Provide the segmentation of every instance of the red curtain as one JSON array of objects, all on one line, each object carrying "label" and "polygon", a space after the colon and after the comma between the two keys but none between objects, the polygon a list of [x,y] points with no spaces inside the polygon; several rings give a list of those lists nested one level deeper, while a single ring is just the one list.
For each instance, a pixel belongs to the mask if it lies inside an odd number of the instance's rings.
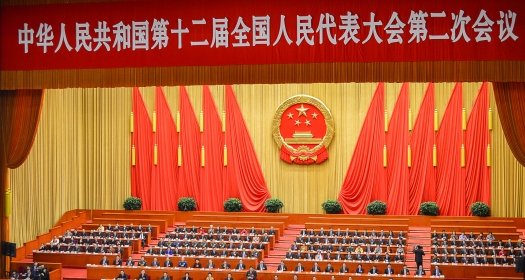
[{"label": "red curtain", "polygon": [[503,131],[508,144],[514,155],[521,165],[525,166],[525,83],[494,83],[494,94]]},{"label": "red curtain", "polygon": [[373,98],[361,130],[354,153],[341,189],[338,199],[342,206],[345,213],[352,214],[361,214],[365,213],[367,204],[374,199],[382,199],[386,202],[386,178],[385,169],[383,166],[383,147],[385,143],[384,122],[384,83],[379,83]]},{"label": "red curtain", "polygon": [[388,186],[387,213],[397,215],[408,215],[409,191],[408,145],[409,141],[408,112],[409,104],[409,88],[408,83],[404,83],[402,87],[395,106],[393,112],[389,125],[386,137],[386,141],[388,156],[388,164],[386,169]]},{"label": "red curtain", "polygon": [[25,160],[29,154],[36,134],[39,122],[41,109],[44,97],[43,90],[17,90],[14,101],[14,105],[12,113],[12,120],[9,147],[9,152],[7,155],[7,167],[13,169],[19,167]]},{"label": "red curtain", "polygon": [[182,150],[182,164],[179,170],[179,185],[177,197],[193,197],[197,202],[198,207],[200,208],[202,204],[200,192],[200,157],[201,149],[199,124],[197,120],[186,90],[185,86],[180,86],[179,104],[181,117],[180,124],[180,143]]},{"label": "red curtain", "polygon": [[490,169],[487,165],[487,147],[490,143],[490,139],[488,127],[488,110],[489,104],[488,89],[488,85],[485,81],[482,85],[468,120],[465,143],[466,153],[466,167],[465,184],[466,210],[470,215],[470,205],[477,201],[482,201],[490,205]]},{"label": "red curtain", "polygon": [[434,90],[434,84],[430,83],[428,86],[413,128],[410,139],[412,158],[412,164],[409,175],[409,194],[408,213],[411,215],[418,215],[420,203],[424,201],[435,201],[435,190],[436,186],[435,177],[435,170],[433,166],[432,157],[434,141],[434,131],[433,122],[435,105]]},{"label": "red curtain", "polygon": [[461,149],[463,136],[462,127],[462,87],[461,83],[457,83],[448,104],[437,134],[437,182],[436,201],[440,208],[440,215],[461,216],[466,214],[465,208],[464,171],[461,165]]},{"label": "red curtain", "polygon": [[[14,91],[0,91],[0,200],[1,204],[0,209],[0,239],[9,241],[9,219],[5,215],[5,209],[4,205],[6,197],[5,196],[8,185],[8,168],[14,169],[20,166],[28,156],[38,129],[39,122],[44,95],[43,90],[18,90]],[[5,269],[4,262],[0,262],[0,268],[1,272]]]},{"label": "red curtain", "polygon": [[253,144],[238,104],[231,86],[226,86],[226,115],[227,117],[225,139],[228,150],[227,182],[225,193],[230,196],[235,196],[235,188],[237,188],[245,211],[256,212],[260,212],[264,211],[264,203],[270,196],[265,180],[254,149]]},{"label": "red curtain", "polygon": [[156,114],[157,122],[156,133],[154,133],[154,140],[157,147],[157,165],[152,165],[151,202],[151,210],[177,210],[177,177],[178,173],[177,160],[178,135],[175,124],[164,94],[162,87],[156,87],[156,92],[155,96],[156,104]]},{"label": "red curtain", "polygon": [[148,210],[152,209],[151,192],[151,174],[153,162],[153,149],[152,124],[145,106],[139,89],[135,87],[132,92],[134,128],[132,135],[132,145],[135,149],[135,166],[131,166],[131,191],[132,195],[141,198],[143,202],[143,209]]},{"label": "red curtain", "polygon": [[224,135],[222,131],[222,123],[212,96],[208,86],[203,86],[203,93],[204,128],[202,135],[202,144],[205,149],[205,167],[201,169],[201,201],[205,202],[201,206],[198,210],[207,211],[223,211],[223,201],[228,197],[224,197],[223,174],[225,170],[223,158],[224,150]]}]

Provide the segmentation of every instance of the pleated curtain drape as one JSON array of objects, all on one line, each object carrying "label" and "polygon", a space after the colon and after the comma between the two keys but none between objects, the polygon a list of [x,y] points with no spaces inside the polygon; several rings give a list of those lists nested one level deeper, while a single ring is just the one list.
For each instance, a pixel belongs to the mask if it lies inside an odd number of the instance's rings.
[{"label": "pleated curtain drape", "polygon": [[[155,132],[153,133],[154,143],[150,149],[156,150],[156,158],[157,162],[153,162],[152,166],[151,185],[151,210],[172,210],[177,209],[177,194],[178,184],[177,162],[178,134],[176,130],[175,122],[167,103],[162,87],[155,87],[155,103],[156,113]],[[155,161],[155,155],[152,160]]]},{"label": "pleated curtain drape", "polygon": [[481,87],[469,117],[465,134],[466,165],[465,169],[465,186],[466,212],[471,215],[469,206],[474,202],[481,201],[490,205],[491,191],[491,169],[490,155],[488,159],[486,154],[491,154],[489,127],[488,121],[489,117],[489,106],[488,83],[484,82]]},{"label": "pleated curtain drape", "polygon": [[135,154],[135,164],[131,166],[131,193],[133,196],[142,198],[143,206],[144,209],[152,209],[151,196],[151,179],[153,149],[152,124],[139,89],[135,87],[132,91],[132,96],[133,128],[131,144]]},{"label": "pleated curtain drape", "polygon": [[435,172],[432,155],[435,142],[434,117],[435,103],[435,87],[433,83],[429,83],[427,87],[424,98],[420,107],[410,138],[410,142],[412,158],[412,165],[410,169],[409,184],[409,198],[408,212],[412,215],[417,215],[419,211],[420,203],[426,201],[435,201],[435,189],[436,185]]},{"label": "pleated curtain drape", "polygon": [[228,149],[224,147],[225,143],[221,120],[210,90],[208,86],[203,86],[203,106],[204,128],[202,134],[202,143],[205,153],[205,159],[204,168],[201,168],[201,191],[201,201],[207,201],[200,206],[199,210],[206,211],[223,211],[223,203],[226,198],[224,189],[225,165],[228,161],[223,158],[225,152]]},{"label": "pleated curtain drape", "polygon": [[463,143],[462,116],[462,87],[461,83],[456,83],[451,97],[447,106],[437,134],[436,140],[437,152],[436,185],[436,201],[440,208],[440,215],[462,216],[466,213],[464,206],[465,201],[464,182],[464,172],[461,162],[461,151]]},{"label": "pleated curtain drape", "polygon": [[384,116],[384,84],[380,83],[377,87],[361,130],[355,150],[339,194],[338,200],[341,204],[345,213],[352,214],[364,214],[368,203],[375,199],[386,201],[387,196],[386,187],[386,176],[385,169],[383,165],[383,146],[385,145]]},{"label": "pleated curtain drape", "polygon": [[503,131],[508,144],[514,155],[521,165],[525,166],[525,83],[521,82],[511,83],[493,83],[494,90],[494,94]]},{"label": "pleated curtain drape", "polygon": [[409,174],[408,155],[409,133],[409,83],[404,83],[402,87],[390,120],[386,137],[386,142],[388,154],[387,161],[387,182],[388,186],[387,213],[397,215],[408,215],[409,189]]}]

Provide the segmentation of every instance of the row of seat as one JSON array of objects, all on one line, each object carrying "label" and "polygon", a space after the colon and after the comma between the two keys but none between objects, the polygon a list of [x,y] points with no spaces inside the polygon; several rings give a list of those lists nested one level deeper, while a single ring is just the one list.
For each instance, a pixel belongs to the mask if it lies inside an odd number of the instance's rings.
[{"label": "row of seat", "polygon": [[260,239],[265,238],[270,239],[271,236],[274,236],[274,234],[263,233],[263,234],[258,233],[254,234],[239,234],[217,233],[211,233],[213,234],[206,233],[202,234],[190,233],[172,233],[174,232],[165,234],[166,238],[174,240],[199,240],[222,241],[250,241],[254,239]]},{"label": "row of seat", "polygon": [[315,237],[313,236],[322,237],[347,237],[378,238],[390,238],[388,237],[397,238],[405,238],[405,231],[391,231],[385,232],[383,229],[378,232],[374,230],[356,230],[358,229],[351,230],[348,228],[342,230],[339,228],[335,230],[331,228],[327,230],[322,228],[318,229],[312,229],[314,228],[306,229],[307,228],[300,230],[300,236],[306,236]]},{"label": "row of seat", "polygon": [[317,243],[344,244],[381,244],[396,245],[394,244],[404,245],[406,241],[404,238],[399,238],[387,237],[383,238],[381,237],[373,238],[375,237],[364,238],[360,236],[346,237],[347,236],[339,237],[321,237],[321,238],[314,236],[315,237],[307,236],[298,236],[295,242],[308,244]]},{"label": "row of seat", "polygon": [[382,253],[383,251],[391,253],[404,253],[405,249],[405,246],[398,244],[397,246],[393,246],[386,244],[366,244],[363,246],[359,244],[334,244],[330,243],[318,244],[295,243],[291,245],[291,250],[310,251],[319,251],[317,250],[333,252],[331,251],[350,252],[348,253],[357,252],[363,252],[374,253],[372,252]]},{"label": "row of seat", "polygon": [[288,252],[285,256],[285,259],[294,259],[317,260],[349,260],[377,262],[405,262],[405,254],[399,254],[391,255],[388,253],[349,253],[344,252],[330,253],[322,253],[298,252],[294,253],[292,250],[292,253]]},{"label": "row of seat", "polygon": [[74,229],[67,230],[64,234],[66,236],[70,235],[75,236],[98,236],[102,234],[108,234],[112,232],[125,232],[130,233],[141,232],[148,233],[152,232],[152,225],[148,224],[149,225],[135,225],[131,224],[127,225],[123,225],[115,224],[116,225],[108,224],[104,225],[100,224],[95,228],[91,228],[87,230],[84,228],[80,230]]},{"label": "row of seat", "polygon": [[499,247],[499,246],[507,248],[525,248],[525,243],[519,238],[515,243],[511,240],[504,241],[498,240],[468,240],[446,239],[432,238],[431,243],[432,245],[451,246],[459,246],[482,247]]},{"label": "row of seat", "polygon": [[248,229],[244,228],[239,229],[236,227],[229,227],[225,226],[221,227],[215,227],[212,225],[206,227],[188,226],[177,226],[171,231],[166,234],[175,234],[212,235],[216,234],[235,235],[262,235],[266,234],[271,235],[276,235],[276,229],[272,226],[269,228],[258,228],[252,227]]},{"label": "row of seat", "polygon": [[151,247],[146,251],[145,255],[164,255],[187,256],[208,256],[212,257],[216,256],[225,257],[246,257],[259,258],[263,256],[264,249],[258,249],[254,248],[246,250],[246,248],[240,249],[235,248],[233,249],[223,249],[219,250],[206,248],[202,248],[186,247],[186,249],[157,247]]},{"label": "row of seat", "polygon": [[87,244],[71,244],[73,243],[66,244],[60,243],[57,245],[52,245],[48,243],[46,244],[42,244],[38,251],[68,252],[91,253],[106,253],[104,252],[113,253],[117,253],[122,254],[126,251],[130,249],[130,245],[100,245],[96,243],[91,245]]},{"label": "row of seat", "polygon": [[481,264],[504,265],[511,265],[515,264],[515,256],[503,256],[495,255],[491,256],[481,255],[464,255],[456,256],[458,255],[438,254],[434,254],[431,259],[431,263],[454,264]]},{"label": "row of seat", "polygon": [[231,249],[236,248],[240,249],[250,247],[252,249],[251,247],[257,247],[258,249],[262,249],[269,244],[269,238],[258,239],[254,239],[242,241],[221,241],[215,240],[211,241],[207,240],[184,240],[163,238],[157,242],[158,247],[159,246],[178,248],[190,247],[199,248],[226,248]]},{"label": "row of seat", "polygon": [[[124,232],[129,233],[133,232],[130,230],[126,231],[125,228],[127,226],[129,230],[130,225],[113,226],[109,223],[97,224],[90,223],[86,223],[81,225],[81,230],[71,229],[70,231],[82,232],[82,235],[87,235],[91,234],[95,235],[117,233],[122,233]],[[147,222],[143,222],[142,224],[134,225],[132,229],[136,232],[141,232],[146,233],[153,238],[158,238],[159,234],[161,231],[160,226],[148,224]],[[100,230],[102,226],[105,230]],[[107,229],[111,227],[111,230]]]},{"label": "row of seat", "polygon": [[106,237],[102,238],[96,237],[59,237],[57,242],[50,242],[50,244],[54,243],[57,244],[88,245],[92,245],[96,244],[101,245],[132,245],[132,240],[145,240],[138,238],[124,238]]},{"label": "row of seat", "polygon": [[85,239],[100,238],[120,238],[124,239],[135,238],[144,238],[148,236],[151,232],[143,231],[122,231],[119,230],[115,231],[104,231],[98,232],[100,231],[85,232],[87,233],[81,232],[76,232],[62,235],[63,238],[81,238]]},{"label": "row of seat", "polygon": [[432,247],[431,252],[434,254],[443,254],[464,255],[462,254],[469,255],[489,255],[487,256],[498,255],[502,256],[513,255],[520,256],[525,254],[525,249],[521,248],[522,249],[506,248],[497,248],[491,247],[493,248],[477,247],[467,247],[461,246],[457,247],[439,246],[436,245]]},{"label": "row of seat", "polygon": [[[322,270],[313,272],[305,270],[299,271],[284,271],[278,272],[260,271],[256,271],[257,275],[264,279],[281,279],[285,280],[308,279],[334,279],[338,280],[347,279],[355,280],[368,279],[409,279],[415,276],[418,279],[429,278],[436,270],[442,272],[438,267],[433,267],[431,271],[412,271],[402,268],[374,267],[365,267],[364,264],[358,272],[354,269],[342,270],[338,269],[330,270],[326,273],[326,267]],[[174,268],[129,267],[121,268],[123,267],[93,265],[88,267],[88,279],[101,278],[113,278],[118,277],[121,273],[126,274],[129,279],[160,279],[164,274],[171,279],[179,279],[186,276],[195,279],[245,279],[247,272],[246,270],[197,269],[187,268]],[[438,277],[444,277],[441,273]],[[213,278],[205,278],[209,276]],[[141,275],[146,275],[142,278]]]}]

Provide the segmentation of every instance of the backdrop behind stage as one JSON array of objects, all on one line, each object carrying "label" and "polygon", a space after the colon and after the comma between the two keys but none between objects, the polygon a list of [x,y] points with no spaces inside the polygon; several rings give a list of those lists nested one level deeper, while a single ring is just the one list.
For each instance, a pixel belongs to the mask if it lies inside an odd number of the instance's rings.
[{"label": "backdrop behind stage", "polygon": [[[10,173],[14,204],[11,232],[14,242],[21,244],[51,227],[65,211],[77,208],[94,208],[121,209],[123,200],[130,195],[130,167],[131,159],[130,114],[132,106],[132,88],[46,89],[41,119],[34,145],[26,162],[19,168]],[[362,126],[378,83],[320,83],[316,84],[233,85],[235,94],[248,129],[271,196],[284,201],[283,211],[293,213],[322,213],[321,203],[329,199],[337,199],[347,172]],[[272,136],[272,122],[275,111],[284,100],[298,94],[307,94],[322,100],[331,111],[335,125],[335,135],[328,149],[329,159],[320,165],[291,165],[279,159],[280,152]],[[493,129],[490,133],[493,155],[491,166],[491,202],[494,216],[525,216],[523,196],[525,170],[514,158],[504,138],[493,96],[493,89],[489,83],[490,106],[493,112]],[[439,118],[442,118],[454,88],[455,83],[436,83],[435,88],[435,102]],[[415,121],[428,84],[424,83],[409,83],[409,104]],[[462,105],[469,116],[482,83],[463,83]],[[398,83],[386,83],[384,107],[390,118],[402,85]],[[197,119],[202,107],[202,86],[186,86]],[[179,87],[165,87],[164,92],[173,117],[178,109]],[[155,103],[155,87],[140,88],[149,116],[153,115]],[[224,86],[209,86],[219,113],[225,109]]]}]

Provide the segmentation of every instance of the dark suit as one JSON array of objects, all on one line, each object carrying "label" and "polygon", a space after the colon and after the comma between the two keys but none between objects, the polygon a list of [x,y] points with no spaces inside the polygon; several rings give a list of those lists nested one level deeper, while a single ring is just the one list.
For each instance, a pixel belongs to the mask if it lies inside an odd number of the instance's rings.
[{"label": "dark suit", "polygon": [[287,271],[287,269],[286,265],[283,264],[279,264],[277,268],[277,271]]},{"label": "dark suit", "polygon": [[436,268],[432,269],[432,271],[431,275],[434,276],[440,276],[442,275],[442,271],[439,269],[434,269]]},{"label": "dark suit", "polygon": [[232,266],[228,263],[223,263],[220,268],[225,269],[230,269],[231,267]]},{"label": "dark suit", "polygon": [[415,255],[416,268],[423,264],[423,257],[425,254],[423,250],[419,248],[415,249],[414,248],[413,252]]},{"label": "dark suit", "polygon": [[246,279],[249,280],[256,280],[257,278],[257,272],[254,270],[249,270],[246,274]]},{"label": "dark suit", "polygon": [[149,280],[149,276],[145,273],[143,274],[139,274],[138,276],[138,280]]},{"label": "dark suit", "polygon": [[394,274],[394,270],[391,268],[386,268],[385,267],[384,274],[389,275],[390,275]]},{"label": "dark suit", "polygon": [[121,274],[119,273],[117,277],[114,279],[123,280],[127,280],[128,278],[128,276],[124,273],[125,274]]}]

